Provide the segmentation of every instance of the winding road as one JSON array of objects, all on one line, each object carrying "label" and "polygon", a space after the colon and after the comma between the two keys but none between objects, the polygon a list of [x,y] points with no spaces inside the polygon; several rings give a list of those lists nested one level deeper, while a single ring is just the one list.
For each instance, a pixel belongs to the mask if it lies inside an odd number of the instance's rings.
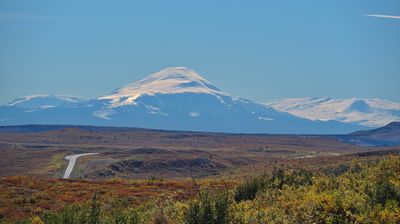
[{"label": "winding road", "polygon": [[65,171],[63,178],[63,179],[67,179],[69,178],[71,173],[72,173],[74,167],[77,159],[82,156],[95,155],[100,153],[83,153],[81,154],[77,154],[65,156],[64,159],[68,160],[69,162],[68,166]]}]

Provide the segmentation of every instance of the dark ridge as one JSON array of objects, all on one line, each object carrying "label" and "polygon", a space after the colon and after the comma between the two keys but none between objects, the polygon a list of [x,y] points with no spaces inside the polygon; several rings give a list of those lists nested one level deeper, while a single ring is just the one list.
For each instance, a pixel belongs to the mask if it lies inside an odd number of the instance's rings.
[{"label": "dark ridge", "polygon": [[334,137],[339,140],[347,143],[354,144],[362,146],[395,146],[400,145],[400,122],[391,122],[385,126],[378,128],[370,130],[364,130],[351,133],[347,135],[340,135]]},{"label": "dark ridge", "polygon": [[0,126],[0,133],[27,133],[44,132],[49,131],[66,129],[73,128],[90,131],[138,131],[145,130],[147,129],[135,128],[116,127],[96,126],[92,126],[70,125],[39,125],[34,124],[30,125],[22,125],[4,126]]},{"label": "dark ridge", "polygon": [[392,122],[382,127],[370,130],[367,130],[357,131],[350,134],[351,135],[355,136],[368,135],[379,133],[391,133],[391,132],[400,130],[400,122]]}]

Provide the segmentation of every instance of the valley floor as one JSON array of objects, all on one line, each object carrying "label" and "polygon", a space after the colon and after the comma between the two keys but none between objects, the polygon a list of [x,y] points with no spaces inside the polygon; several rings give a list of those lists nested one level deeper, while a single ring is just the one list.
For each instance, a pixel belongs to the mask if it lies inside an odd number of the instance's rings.
[{"label": "valley floor", "polygon": [[[363,209],[370,214],[378,214],[376,220],[387,220],[381,217],[386,212],[389,220],[397,220],[390,215],[399,207],[397,195],[400,181],[398,157],[390,157],[400,153],[400,147],[362,147],[344,143],[328,136],[270,135],[252,135],[155,131],[151,130],[97,131],[74,128],[25,133],[13,132],[0,134],[0,209],[0,224],[25,220],[27,222],[43,220],[47,223],[61,223],[67,216],[88,218],[93,210],[93,202],[102,212],[97,223],[135,223],[133,219],[142,219],[141,223],[169,220],[169,223],[201,223],[201,214],[205,216],[202,206],[209,202],[211,211],[218,211],[218,206],[226,207],[226,216],[230,221],[221,223],[253,223],[251,216],[270,221],[270,215],[283,218],[275,223],[285,223],[285,217],[294,214],[283,212],[290,210],[297,203],[306,203],[304,194],[314,194],[316,185],[323,187],[317,191],[324,191],[346,180],[346,188],[358,191],[352,184],[352,178],[367,178],[352,169],[378,172],[384,165],[375,168],[377,161],[391,161],[379,163],[390,165],[390,171],[383,170],[379,175],[390,175],[380,190],[381,180],[376,179],[372,187],[378,186],[377,192],[358,195],[354,203],[364,203],[366,199],[371,206]],[[330,190],[326,194],[314,195],[320,204],[313,208],[305,207],[303,212],[317,212],[312,209],[321,209],[319,215],[326,211],[326,205],[340,196]],[[100,153],[82,157],[77,160],[69,180],[61,179],[68,165],[65,156],[84,153]],[[325,216],[326,221],[339,209],[351,209],[339,207],[348,201],[341,204],[332,204],[333,208]],[[265,203],[270,200],[274,201],[278,200],[278,205],[287,207],[272,207]],[[352,217],[343,217],[352,221],[364,218],[365,213]],[[378,196],[386,197],[383,202],[369,201]],[[212,198],[218,198],[226,203],[220,205]],[[285,197],[291,197],[288,204],[284,206]],[[242,213],[243,221],[233,215]],[[212,218],[219,217],[217,213],[211,213]],[[306,223],[312,223],[307,217],[303,217]],[[126,221],[117,222],[117,216]],[[73,223],[85,223],[81,219]],[[264,195],[266,188],[271,194]],[[114,211],[109,205],[119,208]],[[190,217],[192,213],[200,216]],[[190,222],[191,218],[200,220]],[[299,201],[290,201],[296,197]],[[78,215],[73,212],[83,211]],[[380,211],[376,206],[381,204]],[[179,222],[171,221],[178,218]],[[114,212],[108,213],[109,208]],[[388,192],[394,196],[387,196]],[[379,178],[374,174],[373,178]],[[215,219],[212,223],[218,223]]]}]

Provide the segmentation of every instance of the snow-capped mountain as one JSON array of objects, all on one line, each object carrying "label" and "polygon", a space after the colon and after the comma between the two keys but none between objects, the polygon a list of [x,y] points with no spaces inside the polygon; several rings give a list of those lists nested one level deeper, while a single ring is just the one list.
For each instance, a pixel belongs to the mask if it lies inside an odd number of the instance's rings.
[{"label": "snow-capped mountain", "polygon": [[137,127],[160,129],[223,132],[250,133],[277,133],[314,134],[347,133],[364,128],[362,126],[334,121],[314,121],[294,116],[288,113],[275,110],[271,107],[248,100],[234,97],[224,92],[192,70],[181,67],[171,67],[152,74],[139,81],[131,83],[107,95],[95,99],[87,100],[63,96],[36,96],[19,99],[0,107],[0,125],[33,124],[68,124]]},{"label": "snow-capped mountain", "polygon": [[136,100],[143,95],[153,96],[157,94],[167,94],[192,93],[208,94],[218,96],[227,96],[228,94],[224,93],[211,83],[192,70],[182,67],[174,67],[170,68],[167,68],[158,72],[154,73],[139,81],[131,83],[122,88],[115,90],[111,95],[100,97],[100,99],[111,100],[111,107],[117,107],[123,105],[137,105]]},{"label": "snow-capped mountain", "polygon": [[24,108],[36,108],[38,109],[43,108],[43,109],[62,106],[74,105],[77,103],[85,102],[85,100],[84,99],[72,96],[60,95],[45,95],[41,94],[39,95],[33,95],[15,99],[7,104],[5,105],[10,106],[14,106]]},{"label": "snow-capped mountain", "polygon": [[266,105],[280,111],[289,113],[296,116],[313,120],[318,120],[327,121],[332,120],[347,123],[352,123],[370,127],[380,127],[394,121],[400,121],[400,103],[379,99],[352,98],[346,99],[333,99],[326,97],[322,98],[295,98],[283,99],[267,102]]}]

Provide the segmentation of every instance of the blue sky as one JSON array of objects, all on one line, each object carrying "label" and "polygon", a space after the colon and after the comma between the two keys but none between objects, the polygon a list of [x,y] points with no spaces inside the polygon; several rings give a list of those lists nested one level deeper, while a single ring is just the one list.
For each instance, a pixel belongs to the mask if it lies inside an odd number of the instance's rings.
[{"label": "blue sky", "polygon": [[34,94],[66,94],[89,98],[104,95],[128,83],[142,78],[148,74],[170,66],[185,66],[193,69],[228,93],[262,102],[275,98],[328,96],[333,97],[366,97],[387,99],[400,102],[400,18],[384,18],[364,16],[370,14],[400,16],[400,1],[339,0],[335,1],[232,1],[216,1],[212,0],[194,1],[112,1],[53,1],[42,1],[0,0],[0,103],[5,103],[17,97]]}]

